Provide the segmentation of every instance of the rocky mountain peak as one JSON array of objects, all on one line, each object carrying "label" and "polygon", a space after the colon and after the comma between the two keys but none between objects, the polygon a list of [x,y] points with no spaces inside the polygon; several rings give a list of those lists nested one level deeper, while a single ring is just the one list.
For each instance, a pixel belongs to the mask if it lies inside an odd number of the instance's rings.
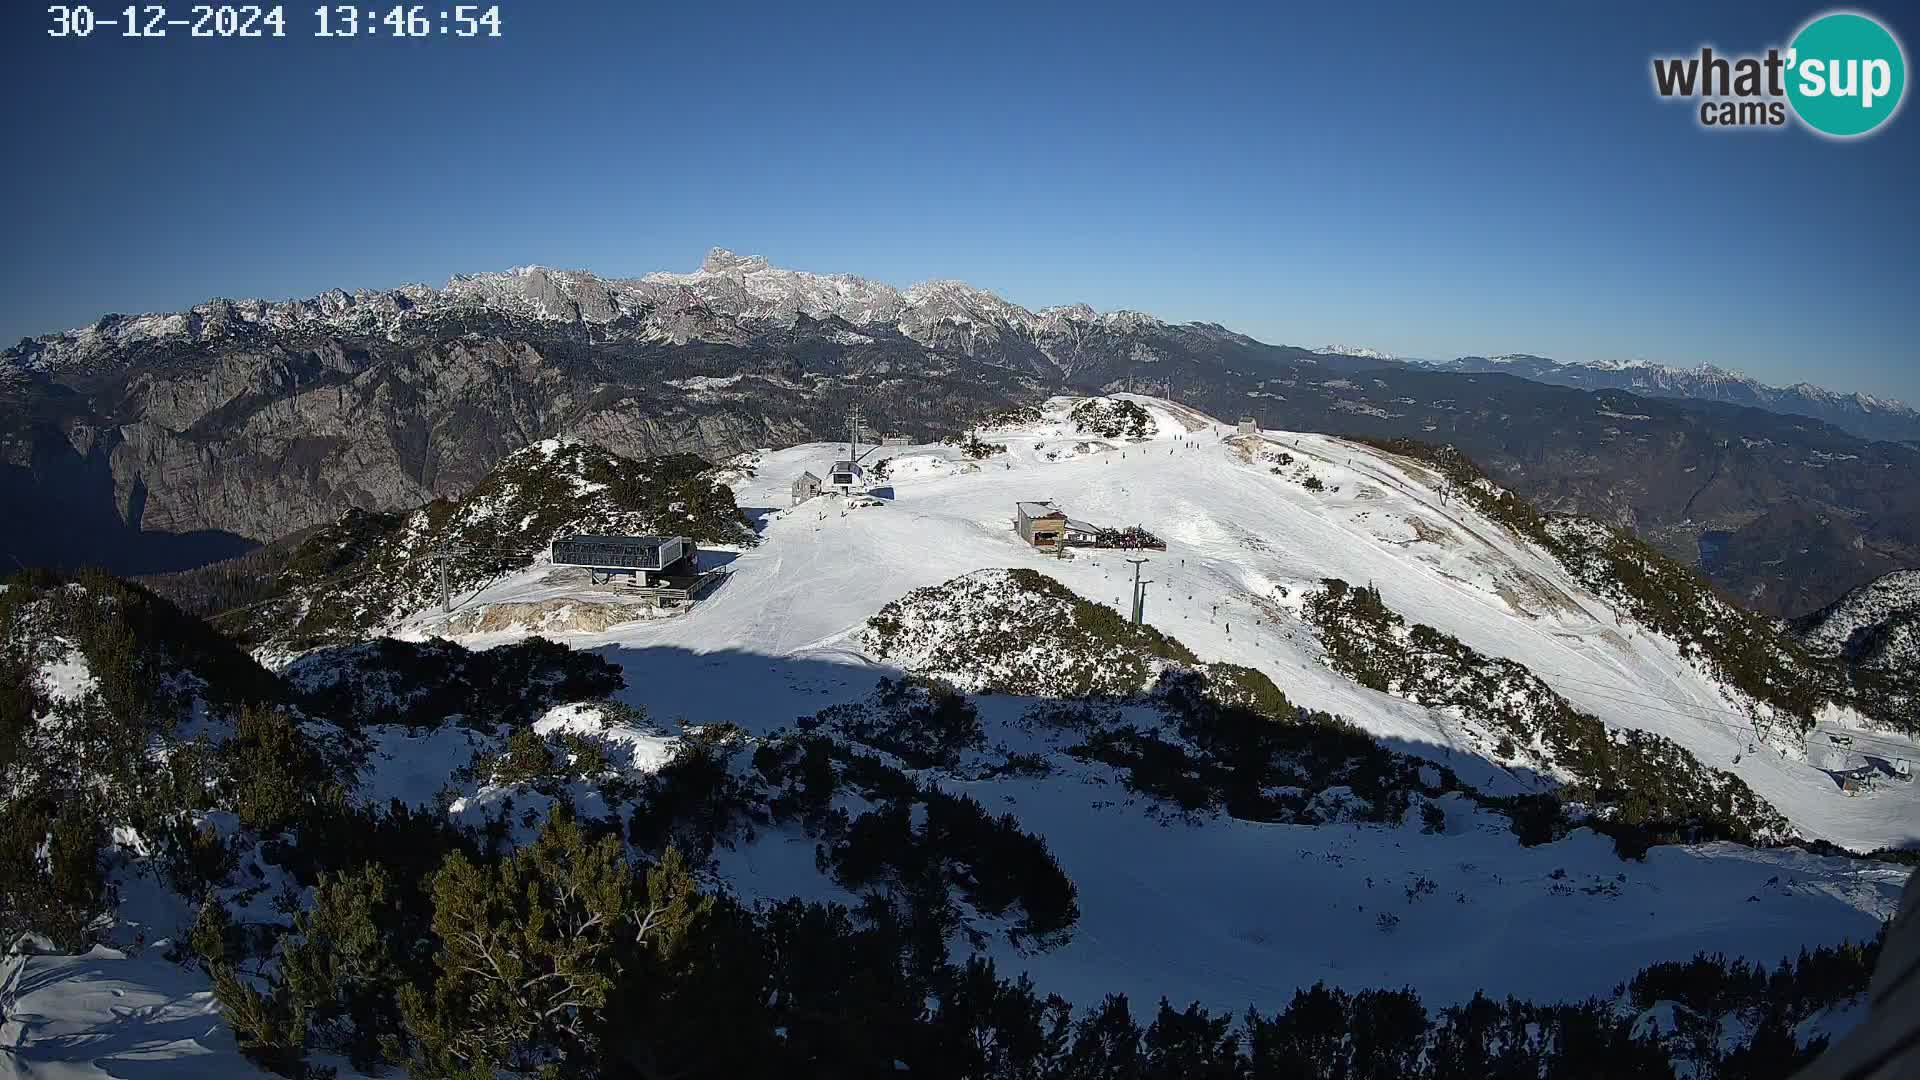
[{"label": "rocky mountain peak", "polygon": [[711,248],[702,263],[701,271],[709,274],[736,273],[750,273],[771,269],[767,259],[761,256],[743,256],[721,247]]}]

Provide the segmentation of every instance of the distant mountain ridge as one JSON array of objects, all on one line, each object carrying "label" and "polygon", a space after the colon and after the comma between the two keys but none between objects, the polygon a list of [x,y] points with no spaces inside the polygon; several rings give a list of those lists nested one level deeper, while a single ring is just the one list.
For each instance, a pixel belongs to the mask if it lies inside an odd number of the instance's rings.
[{"label": "distant mountain ridge", "polygon": [[505,454],[547,437],[582,438],[636,459],[686,452],[714,457],[839,431],[851,403],[891,429],[932,436],[1061,384],[1124,388],[1132,381],[1193,392],[1224,367],[1258,379],[1309,362],[1317,370],[1370,365],[1257,342],[1212,323],[1171,324],[1134,311],[1099,313],[1083,304],[1034,311],[958,282],[934,281],[903,290],[858,277],[793,271],[716,248],[696,271],[620,280],[537,267],[456,277],[444,288],[338,291],[296,301],[217,300],[174,314],[109,315],[82,329],[26,340],[0,355],[0,501],[21,509],[4,553],[25,564],[106,565],[130,574],[182,569],[336,519],[349,507],[388,512],[466,490]]},{"label": "distant mountain ridge", "polygon": [[[319,333],[401,339],[420,327],[497,317],[598,328],[624,340],[679,345],[701,340],[738,341],[740,327],[793,327],[802,320],[845,323],[843,344],[861,344],[861,329],[885,328],[928,347],[1007,355],[1017,368],[1045,376],[1073,377],[1085,368],[1085,355],[1098,337],[1146,331],[1231,339],[1243,347],[1263,344],[1212,322],[1173,324],[1136,310],[1097,311],[1084,303],[1031,309],[958,280],[931,280],[903,289],[851,274],[820,274],[771,266],[767,259],[714,247],[693,273],[657,271],[633,279],[604,278],[587,271],[525,266],[503,272],[456,275],[441,289],[415,283],[388,290],[331,290],[311,298],[281,301],[216,299],[177,314],[107,315],[85,327],[24,340],[3,354],[8,367],[49,373],[82,369],[164,346],[234,344]],[[1571,362],[1530,354],[1466,356],[1447,361],[1412,360],[1362,345],[1329,344],[1313,350],[1278,345],[1303,356],[1425,366],[1454,372],[1501,372],[1544,383],[1592,390],[1619,389],[1649,396],[1720,402],[1821,419],[1865,439],[1920,440],[1920,411],[1898,400],[1826,389],[1804,382],[1781,388],[1708,363],[1687,369],[1639,360]]]},{"label": "distant mountain ridge", "polygon": [[1341,356],[1388,361],[1397,361],[1402,359],[1389,352],[1362,346],[1335,344],[1328,344],[1314,351],[1322,355]]},{"label": "distant mountain ridge", "polygon": [[348,510],[395,512],[468,490],[507,454],[547,438],[580,439],[634,460],[689,453],[709,458],[836,435],[855,404],[880,428],[935,440],[986,414],[1060,393],[1142,391],[1266,427],[1454,443],[1503,483],[1550,509],[1583,513],[1632,530],[1767,614],[1800,614],[1892,569],[1920,565],[1920,441],[1871,443],[1804,415],[1616,390],[1584,390],[1520,376],[1558,365],[1505,362],[1489,373],[1382,358],[1377,349],[1270,345],[1212,322],[1173,323],[1135,311],[1098,312],[1085,304],[1031,309],[959,282],[935,281],[902,289],[850,275],[797,272],[716,248],[696,271],[617,279],[535,267],[383,291],[333,292],[299,301],[216,301],[173,315],[107,316],[82,329],[28,340],[0,355],[0,503],[14,510],[0,555],[26,565],[105,566],[121,573],[154,573],[195,567],[337,519]]},{"label": "distant mountain ridge", "polygon": [[[107,315],[87,327],[25,340],[4,354],[13,365],[30,371],[60,372],[83,368],[155,346],[227,344],[318,333],[398,339],[424,325],[498,316],[535,322],[596,327],[624,340],[680,345],[699,340],[738,340],[741,326],[793,326],[803,320],[845,323],[849,331],[884,327],[928,346],[958,346],[964,353],[1021,339],[1029,368],[1072,374],[1077,343],[1096,331],[1168,330],[1170,325],[1146,313],[1124,310],[1101,313],[1082,303],[1032,310],[959,281],[933,280],[904,289],[848,274],[825,275],[770,266],[766,259],[714,248],[694,273],[656,272],[632,279],[606,279],[586,271],[527,266],[507,271],[454,276],[443,290],[416,284],[388,290],[333,290],[309,299],[282,301],[216,299],[177,314]],[[1214,324],[1190,323],[1180,328],[1203,336],[1244,338]],[[844,344],[863,344],[858,333],[843,333]]]},{"label": "distant mountain ridge", "polygon": [[1496,356],[1465,356],[1449,361],[1422,362],[1427,366],[1446,371],[1504,373],[1541,382],[1590,390],[1619,389],[1647,396],[1729,403],[1822,420],[1862,438],[1895,441],[1920,440],[1920,411],[1900,401],[1868,394],[1835,392],[1803,381],[1786,387],[1772,386],[1738,372],[1707,364],[1685,369],[1641,360],[1580,362],[1561,361],[1531,354],[1508,354]]}]

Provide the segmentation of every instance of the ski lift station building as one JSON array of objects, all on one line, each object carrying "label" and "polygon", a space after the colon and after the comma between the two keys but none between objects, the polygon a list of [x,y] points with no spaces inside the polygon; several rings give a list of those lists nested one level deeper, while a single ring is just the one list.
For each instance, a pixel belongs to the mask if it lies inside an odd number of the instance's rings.
[{"label": "ski lift station building", "polygon": [[856,461],[844,459],[833,463],[829,475],[829,485],[843,489],[843,493],[850,493],[850,488],[861,482],[863,475],[862,467]]},{"label": "ski lift station building", "polygon": [[643,587],[649,585],[649,575],[664,577],[695,574],[697,547],[689,537],[597,535],[576,535],[555,539],[550,546],[550,557],[553,564],[585,567],[597,574],[631,574],[635,585]]}]

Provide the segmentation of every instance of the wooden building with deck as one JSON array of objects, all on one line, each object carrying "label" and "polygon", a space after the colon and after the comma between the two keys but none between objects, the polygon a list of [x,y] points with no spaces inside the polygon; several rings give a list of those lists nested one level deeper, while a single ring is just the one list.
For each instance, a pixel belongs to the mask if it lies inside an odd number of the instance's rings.
[{"label": "wooden building with deck", "polygon": [[1016,503],[1015,530],[1025,541],[1034,546],[1060,546],[1067,532],[1069,521],[1066,514],[1049,503],[1030,501]]}]

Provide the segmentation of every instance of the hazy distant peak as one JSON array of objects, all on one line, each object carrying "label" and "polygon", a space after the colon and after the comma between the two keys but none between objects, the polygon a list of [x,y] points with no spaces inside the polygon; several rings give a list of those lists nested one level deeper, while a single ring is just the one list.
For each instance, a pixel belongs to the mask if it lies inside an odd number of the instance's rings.
[{"label": "hazy distant peak", "polygon": [[1342,344],[1328,344],[1313,351],[1319,354],[1351,357],[1363,359],[1394,360],[1398,358],[1390,352],[1367,347]]},{"label": "hazy distant peak", "polygon": [[1427,365],[1444,370],[1502,372],[1541,382],[1593,390],[1620,389],[1647,396],[1722,402],[1822,420],[1865,438],[1907,440],[1920,438],[1920,412],[1899,401],[1858,393],[1837,392],[1804,382],[1784,387],[1772,386],[1741,372],[1705,362],[1692,367],[1673,366],[1642,359],[1572,362],[1522,352],[1489,356],[1468,356]]}]

